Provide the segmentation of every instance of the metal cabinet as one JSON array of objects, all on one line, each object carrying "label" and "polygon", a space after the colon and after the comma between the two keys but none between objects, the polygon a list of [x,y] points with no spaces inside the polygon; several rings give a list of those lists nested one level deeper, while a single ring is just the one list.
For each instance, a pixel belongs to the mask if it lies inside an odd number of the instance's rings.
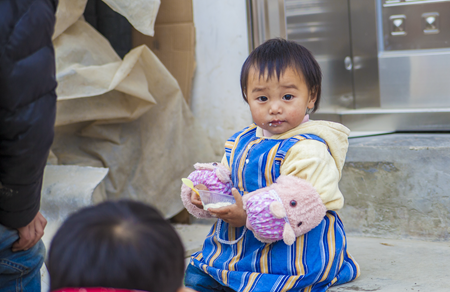
[{"label": "metal cabinet", "polygon": [[323,76],[321,109],[317,112],[316,117],[338,121],[357,131],[450,131],[450,0],[249,0],[252,43],[254,47],[271,37],[281,37],[298,42],[312,51],[322,68]]}]

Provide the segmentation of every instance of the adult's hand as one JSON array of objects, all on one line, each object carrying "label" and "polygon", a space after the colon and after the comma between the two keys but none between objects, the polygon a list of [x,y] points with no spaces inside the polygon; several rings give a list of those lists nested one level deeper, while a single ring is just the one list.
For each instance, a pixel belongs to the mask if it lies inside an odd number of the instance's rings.
[{"label": "adult's hand", "polygon": [[44,229],[47,223],[47,221],[39,211],[33,220],[27,225],[18,229],[19,239],[14,243],[12,247],[12,251],[15,252],[25,250],[27,250],[32,247],[41,239],[44,234]]}]

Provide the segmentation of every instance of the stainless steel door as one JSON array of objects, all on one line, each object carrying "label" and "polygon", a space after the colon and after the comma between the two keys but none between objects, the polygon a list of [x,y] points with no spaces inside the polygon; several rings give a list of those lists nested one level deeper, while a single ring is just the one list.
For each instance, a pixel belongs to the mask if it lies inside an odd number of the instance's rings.
[{"label": "stainless steel door", "polygon": [[379,74],[378,67],[378,55],[376,15],[376,1],[372,0],[349,0],[350,12],[352,56],[353,64],[353,71],[354,85],[353,89],[355,100],[355,109],[368,108],[380,108]]},{"label": "stainless steel door", "polygon": [[348,0],[285,0],[285,9],[287,28],[287,39],[295,41],[309,49],[315,56],[321,67],[323,74],[321,109],[319,112],[339,108],[353,109],[355,105],[353,95],[352,61],[349,19],[349,11]]}]

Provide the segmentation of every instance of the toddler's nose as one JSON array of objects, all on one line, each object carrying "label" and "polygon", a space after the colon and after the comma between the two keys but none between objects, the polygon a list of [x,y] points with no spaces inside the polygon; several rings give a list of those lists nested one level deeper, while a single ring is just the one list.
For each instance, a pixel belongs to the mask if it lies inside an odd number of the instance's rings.
[{"label": "toddler's nose", "polygon": [[272,102],[269,111],[270,114],[280,114],[282,112],[282,108],[278,102]]}]

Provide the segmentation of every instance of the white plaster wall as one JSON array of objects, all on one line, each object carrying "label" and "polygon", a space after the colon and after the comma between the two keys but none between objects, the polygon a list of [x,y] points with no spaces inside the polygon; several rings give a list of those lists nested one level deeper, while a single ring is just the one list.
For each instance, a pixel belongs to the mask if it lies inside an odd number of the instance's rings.
[{"label": "white plaster wall", "polygon": [[193,0],[194,23],[196,30],[196,71],[194,76],[191,103],[191,109],[198,120],[202,125],[210,138],[218,159],[222,157],[226,140],[237,131],[250,124],[252,121],[248,105],[243,101],[240,89],[240,73],[241,67],[249,53],[247,23],[246,0]]}]

